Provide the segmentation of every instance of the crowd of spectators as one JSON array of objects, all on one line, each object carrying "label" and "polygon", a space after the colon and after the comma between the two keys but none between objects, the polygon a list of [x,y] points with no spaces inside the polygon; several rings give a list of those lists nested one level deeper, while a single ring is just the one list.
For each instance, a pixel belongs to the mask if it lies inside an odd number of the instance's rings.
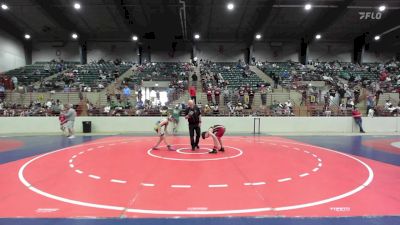
[{"label": "crowd of spectators", "polygon": [[[141,83],[148,80],[169,80],[170,84],[167,93],[169,102],[177,100],[188,88],[189,78],[195,85],[199,79],[202,85],[196,87],[203,90],[207,97],[207,102],[197,102],[206,115],[219,115],[223,114],[236,115],[251,114],[270,105],[268,109],[271,115],[293,115],[294,102],[289,100],[282,102],[267,102],[267,95],[279,86],[286,86],[285,81],[289,81],[287,86],[300,92],[302,97],[300,105],[312,105],[321,106],[324,115],[331,115],[330,112],[335,110],[344,115],[349,115],[352,109],[361,102],[365,102],[366,106],[365,115],[375,116],[379,115],[396,116],[400,113],[399,99],[390,98],[381,100],[383,93],[392,92],[399,92],[400,98],[400,62],[392,60],[386,63],[365,64],[361,66],[353,63],[309,61],[306,66],[295,62],[276,63],[270,62],[257,63],[258,67],[268,74],[274,80],[273,84],[263,82],[246,84],[247,79],[254,75],[247,65],[240,61],[235,63],[217,63],[206,60],[198,62],[200,74],[194,73],[194,65],[190,63],[146,63],[137,67],[140,75],[128,78],[111,93],[107,92],[107,105],[100,107],[95,107],[89,103],[87,107],[88,114],[117,116],[128,115],[149,115],[162,114],[168,111],[168,107],[151,101],[143,97]],[[68,88],[83,92],[87,92],[104,89],[120,75],[119,66],[133,66],[120,61],[116,62],[95,62],[96,67],[103,63],[115,66],[97,70],[98,76],[92,86],[81,82],[81,77],[88,73],[84,67],[76,67],[67,70],[54,80],[43,82],[40,86],[46,90],[53,90],[58,87],[62,89]],[[57,101],[36,101],[27,106],[11,104],[4,102],[5,90],[18,88],[18,77],[7,77],[3,75],[0,79],[1,116],[28,116],[57,114]],[[222,75],[221,71],[241,71],[237,75],[243,84],[233,86],[228,79]],[[325,81],[325,85],[321,87],[312,85],[312,81]],[[261,107],[254,104],[256,96],[260,96]],[[56,68],[60,71],[66,69],[60,62]],[[135,101],[128,101],[134,97]]]},{"label": "crowd of spectators", "polygon": [[378,82],[384,92],[393,92],[397,90],[400,85],[400,74],[399,70],[400,62],[398,61],[392,60],[385,63],[367,63],[362,65],[346,62],[340,62],[336,61],[330,62],[308,61],[307,65],[302,65],[301,63],[289,61],[287,62],[257,62],[256,66],[272,77],[276,85],[282,85],[292,89],[296,89],[302,86],[299,81],[325,81],[327,85],[335,85],[341,77],[351,83],[355,82],[361,84],[366,88]]},{"label": "crowd of spectators", "polygon": [[36,62],[35,64],[29,65],[5,72],[4,74],[0,74],[0,84],[7,90],[15,90],[19,92],[31,92],[35,91],[42,92],[49,90],[44,88],[44,80],[48,77],[64,70],[73,68],[78,64],[75,62],[66,62],[62,60],[59,61],[53,60],[49,62]]},{"label": "crowd of spectators", "polygon": [[23,105],[12,103],[6,102],[0,99],[0,116],[59,116],[60,112],[64,110],[64,105],[58,100],[51,99],[46,100],[37,100],[33,101],[28,105]]},{"label": "crowd of spectators", "polygon": [[[200,60],[199,64],[200,68],[201,87],[204,93],[206,93],[207,99],[207,103],[204,107],[206,113],[217,115],[219,113],[221,106],[225,106],[226,110],[229,114],[237,115],[242,114],[243,111],[250,110],[254,107],[254,100],[256,91],[260,93],[262,107],[267,105],[267,93],[271,92],[270,84],[265,82],[258,78],[257,83],[246,83],[250,77],[257,76],[255,73],[250,70],[249,65],[239,61],[236,63],[217,63],[207,60]],[[234,78],[229,77],[225,78],[222,74],[224,72],[231,72],[233,70]],[[241,81],[232,85],[231,82],[233,80],[239,80]]]},{"label": "crowd of spectators", "polygon": [[[376,115],[398,115],[390,112],[396,110],[392,108],[384,108],[382,103],[379,101],[381,94],[389,92],[398,92],[400,96],[400,72],[399,68],[400,64],[398,61],[392,60],[386,63],[372,63],[361,65],[350,63],[345,63],[336,61],[332,62],[327,62],[309,61],[307,65],[302,65],[295,62],[278,63],[266,62],[262,63],[258,61],[257,66],[270,76],[274,81],[274,87],[282,86],[300,91],[302,96],[300,105],[322,105],[326,115],[335,109],[343,115],[350,115],[352,110],[356,105],[365,100],[367,105],[367,113],[372,108]],[[324,87],[316,87],[312,85],[312,81],[325,81]],[[396,102],[400,101],[396,98]]]},{"label": "crowd of spectators", "polygon": [[98,62],[94,62],[86,65],[78,65],[74,68],[66,70],[55,78],[48,81],[44,82],[43,86],[49,90],[68,91],[75,90],[83,92],[91,92],[100,91],[104,90],[107,86],[116,81],[118,77],[124,73],[135,64],[131,63],[116,61],[105,62],[103,59]]}]

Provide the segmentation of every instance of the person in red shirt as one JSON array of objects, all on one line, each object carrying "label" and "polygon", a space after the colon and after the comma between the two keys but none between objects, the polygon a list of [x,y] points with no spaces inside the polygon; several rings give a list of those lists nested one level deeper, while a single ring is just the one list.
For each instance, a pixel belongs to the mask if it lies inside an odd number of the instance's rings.
[{"label": "person in red shirt", "polygon": [[220,96],[221,92],[219,87],[216,87],[214,91],[214,96],[216,104],[217,105],[221,104],[220,103]]},{"label": "person in red shirt", "polygon": [[362,127],[362,115],[360,111],[359,111],[357,107],[354,107],[352,111],[352,115],[356,124],[359,126],[360,130],[361,133],[365,133],[365,132]]},{"label": "person in red shirt", "polygon": [[380,75],[380,81],[385,81],[389,75],[387,72],[388,71],[382,71]]},{"label": "person in red shirt", "polygon": [[207,93],[207,98],[208,104],[211,104],[212,102],[212,92],[211,88],[208,88]]},{"label": "person in red shirt", "polygon": [[[214,146],[212,151],[208,153],[213,154],[214,154],[218,152],[219,151],[224,152],[224,148],[221,139],[224,134],[226,130],[224,126],[222,125],[215,125],[211,127],[210,127],[208,131],[204,132],[202,132],[202,137],[203,139],[207,138],[211,136],[213,138]],[[216,150],[219,149],[218,151]]]},{"label": "person in red shirt", "polygon": [[196,90],[195,86],[191,86],[189,89],[189,92],[191,100],[193,100],[196,105]]},{"label": "person in red shirt", "polygon": [[60,128],[64,136],[66,134],[65,131],[67,121],[68,122],[65,115],[64,116],[64,112],[61,112],[59,116],[60,126]]}]

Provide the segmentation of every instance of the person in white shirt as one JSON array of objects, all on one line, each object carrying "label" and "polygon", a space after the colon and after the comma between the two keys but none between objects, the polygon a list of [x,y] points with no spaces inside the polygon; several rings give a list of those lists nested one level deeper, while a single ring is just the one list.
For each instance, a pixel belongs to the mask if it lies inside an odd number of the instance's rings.
[{"label": "person in white shirt", "polygon": [[66,128],[67,128],[69,133],[68,138],[70,139],[75,138],[74,133],[74,123],[76,115],[76,111],[74,109],[72,104],[67,104],[66,106],[67,112],[66,110],[65,116],[68,122],[67,121]]},{"label": "person in white shirt", "polygon": [[370,108],[368,111],[368,117],[372,118],[373,117],[374,117],[375,110],[373,109],[375,108]]},{"label": "person in white shirt", "polygon": [[14,89],[17,90],[18,86],[18,78],[14,76],[11,78],[11,79],[14,86]]},{"label": "person in white shirt", "polygon": [[104,113],[108,113],[107,114],[110,112],[111,108],[110,106],[105,106],[104,109]]},{"label": "person in white shirt", "polygon": [[289,100],[288,99],[286,103],[285,101],[285,104],[287,108],[288,114],[291,114],[292,112],[292,103],[290,99]]},{"label": "person in white shirt", "polygon": [[346,109],[347,109],[345,104],[343,103],[342,102],[339,106],[339,107],[342,112],[346,111]]},{"label": "person in white shirt", "polygon": [[392,104],[389,99],[387,100],[386,101],[384,108],[385,110],[389,110],[390,107],[391,109],[392,105]]},{"label": "person in white shirt", "polygon": [[392,106],[394,105],[390,105],[387,110],[392,114],[390,115],[397,115],[398,109],[399,108]]},{"label": "person in white shirt", "polygon": [[284,103],[290,108],[292,108],[292,104],[290,99],[286,101],[288,102]]},{"label": "person in white shirt", "polygon": [[347,103],[347,107],[352,108],[353,108],[355,104],[352,98],[349,98]]},{"label": "person in white shirt", "polygon": [[46,104],[47,108],[51,108],[52,107],[52,103],[51,100],[48,100]]},{"label": "person in white shirt", "polygon": [[241,103],[238,103],[236,107],[235,108],[235,112],[238,113],[242,113],[243,109],[243,107]]}]

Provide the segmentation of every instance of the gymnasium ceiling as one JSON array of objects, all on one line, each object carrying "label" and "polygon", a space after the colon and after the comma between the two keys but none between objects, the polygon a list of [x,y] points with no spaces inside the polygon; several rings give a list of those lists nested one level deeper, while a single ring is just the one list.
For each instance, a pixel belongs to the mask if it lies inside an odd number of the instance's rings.
[{"label": "gymnasium ceiling", "polygon": [[[370,40],[375,34],[379,34],[393,27],[400,25],[400,0],[386,0],[382,1],[360,0],[231,0],[235,5],[234,11],[227,11],[226,6],[228,1],[222,0],[184,0],[186,4],[186,41],[193,41],[193,33],[199,33],[202,41],[238,41],[253,42],[255,33],[261,33],[264,41],[301,40],[301,38],[312,39],[316,33],[322,33],[324,40],[339,41],[351,41],[356,37],[365,33]],[[130,41],[131,34],[137,34],[141,42],[147,42],[182,41],[182,29],[179,11],[181,5],[178,0],[78,0],[83,7],[78,11],[72,7],[75,1],[67,0],[8,0],[9,11],[0,10],[0,27],[16,35],[31,34],[33,41],[69,40],[73,31],[79,33],[81,39],[105,41]],[[372,19],[361,20],[359,12],[378,12],[377,7],[383,3],[388,7],[383,13],[380,20]],[[382,38],[381,42],[399,43],[400,28]],[[311,3],[315,6],[309,11],[304,10],[304,3]]]}]

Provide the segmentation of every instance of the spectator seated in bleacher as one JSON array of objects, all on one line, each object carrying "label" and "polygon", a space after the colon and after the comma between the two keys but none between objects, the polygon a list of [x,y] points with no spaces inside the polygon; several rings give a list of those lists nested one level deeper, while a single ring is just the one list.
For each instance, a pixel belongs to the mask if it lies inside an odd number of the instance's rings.
[{"label": "spectator seated in bleacher", "polygon": [[218,104],[215,104],[211,105],[211,108],[213,115],[218,115],[219,113],[219,108]]},{"label": "spectator seated in bleacher", "polygon": [[205,104],[203,108],[202,106],[202,112],[203,110],[202,114],[205,115],[211,115],[212,111],[211,107],[207,104],[206,105]]},{"label": "spectator seated in bleacher", "polygon": [[240,103],[237,103],[237,104],[234,111],[235,115],[242,115],[243,113],[244,108],[242,104],[243,103],[238,102]]}]

